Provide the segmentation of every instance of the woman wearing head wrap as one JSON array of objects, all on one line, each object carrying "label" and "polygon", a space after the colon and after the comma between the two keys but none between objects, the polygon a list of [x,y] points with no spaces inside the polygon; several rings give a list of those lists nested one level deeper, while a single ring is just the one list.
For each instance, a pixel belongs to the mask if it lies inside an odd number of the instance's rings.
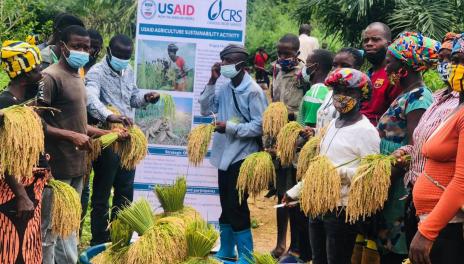
[{"label": "woman wearing head wrap", "polygon": [[[367,155],[379,153],[380,138],[377,131],[367,118],[360,113],[361,103],[369,99],[371,91],[371,82],[367,75],[357,70],[349,68],[342,68],[333,70],[325,80],[325,84],[333,89],[333,104],[340,116],[330,122],[326,132],[321,141],[320,148],[320,155],[326,156],[336,168],[341,179],[341,199],[337,201],[338,209],[310,219],[310,239],[313,255],[313,263],[317,264],[324,263],[350,263],[352,253],[357,232],[355,225],[345,222],[345,207],[347,203],[351,180],[359,164],[359,159]],[[286,193],[285,202],[300,199],[303,184],[301,182]]]},{"label": "woman wearing head wrap", "polygon": [[[438,62],[438,53],[441,43],[414,32],[407,32],[400,35],[388,48],[386,70],[391,82],[400,87],[402,92],[393,102],[387,111],[379,120],[378,127],[381,138],[381,144],[380,148],[382,154],[390,154],[399,148],[412,142],[413,132],[423,114],[433,101],[433,95],[423,82],[421,73],[434,65]],[[383,218],[380,227],[378,246],[382,254],[382,262],[389,263],[401,263],[407,255],[407,248],[404,230],[402,228],[406,203],[407,191],[404,185],[403,178],[404,170],[395,170],[387,202],[382,213]]]},{"label": "woman wearing head wrap", "polygon": [[443,39],[441,47],[439,51],[439,62],[437,66],[437,70],[440,75],[440,76],[445,83],[448,83],[449,73],[450,68],[451,54],[453,42],[457,35],[457,34],[452,32],[448,32]]},{"label": "woman wearing head wrap", "polygon": [[463,106],[464,98],[464,34],[457,37],[454,42],[452,50],[451,69],[449,81],[453,91],[460,93],[460,104],[451,115],[448,115],[438,128],[434,131],[422,147],[422,152],[427,159],[424,169],[418,178],[414,186],[413,197],[418,216],[420,220],[418,230],[411,244],[409,255],[412,262],[420,264],[437,264],[444,263],[451,264],[464,263],[464,243],[463,232],[464,214],[461,208],[464,204],[464,110]]},{"label": "woman wearing head wrap", "polygon": [[[39,166],[35,169],[34,176],[29,178],[22,178],[19,183],[13,175],[5,175],[5,178],[0,180],[0,226],[3,231],[0,235],[0,263],[42,263],[42,251],[40,227],[41,211],[41,199],[44,186],[49,173],[47,160],[42,156],[39,162]],[[39,84],[42,77],[40,70],[41,56],[37,47],[24,42],[16,41],[4,41],[1,50],[1,66],[8,74],[11,80],[7,88],[0,95],[0,109],[22,103],[34,97],[37,93]]]}]

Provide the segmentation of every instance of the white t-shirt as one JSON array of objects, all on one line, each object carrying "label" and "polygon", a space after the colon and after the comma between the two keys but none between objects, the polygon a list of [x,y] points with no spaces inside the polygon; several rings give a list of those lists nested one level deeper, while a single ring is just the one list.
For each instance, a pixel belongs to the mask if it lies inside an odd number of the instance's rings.
[{"label": "white t-shirt", "polygon": [[333,93],[333,90],[329,90],[322,104],[318,110],[317,114],[316,129],[317,131],[328,126],[332,120],[338,118],[339,114],[333,105],[333,101],[332,97]]},{"label": "white t-shirt", "polygon": [[[376,154],[380,153],[380,138],[377,130],[364,115],[361,120],[351,125],[339,128],[335,128],[335,120],[332,120],[326,134],[322,140],[320,154],[328,157],[335,167],[346,164],[337,169],[341,179],[341,199],[338,203],[339,206],[347,206],[348,196],[352,178],[359,164],[360,160],[352,161],[358,159],[370,154]],[[301,196],[302,181],[290,190],[286,194],[295,200]]]},{"label": "white t-shirt", "polygon": [[304,62],[306,62],[308,55],[312,53],[313,50],[318,49],[319,49],[319,44],[317,38],[309,36],[305,34],[301,34],[299,37],[300,45],[300,55],[297,57]]}]

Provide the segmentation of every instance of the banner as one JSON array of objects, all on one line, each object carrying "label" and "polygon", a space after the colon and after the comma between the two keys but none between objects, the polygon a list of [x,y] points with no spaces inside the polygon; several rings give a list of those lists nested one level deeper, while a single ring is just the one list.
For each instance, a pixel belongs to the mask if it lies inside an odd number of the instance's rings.
[{"label": "banner", "polygon": [[[148,157],[136,168],[134,200],[144,196],[151,202],[155,209],[160,210],[153,188],[154,184],[171,184],[176,177],[184,175],[187,179],[188,189],[185,203],[196,208],[209,223],[217,224],[221,212],[217,182],[217,169],[211,166],[207,157],[201,166],[195,167],[189,164],[186,153],[187,137],[191,128],[199,124],[212,122],[212,118],[201,116],[198,99],[209,79],[212,65],[220,60],[219,53],[228,44],[244,44],[246,21],[246,0],[171,0],[165,1],[139,0],[137,15],[136,57],[135,61],[136,83],[139,88],[148,91],[154,90],[158,92],[172,95],[176,106],[175,119],[163,116],[163,106],[159,104],[151,105],[137,110],[135,122],[142,128],[149,141]],[[225,81],[220,79],[218,85]]]}]

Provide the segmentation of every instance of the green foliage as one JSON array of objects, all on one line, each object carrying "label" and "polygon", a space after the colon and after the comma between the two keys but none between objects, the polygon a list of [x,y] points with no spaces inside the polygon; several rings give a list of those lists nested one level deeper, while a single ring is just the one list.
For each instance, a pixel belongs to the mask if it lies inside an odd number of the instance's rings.
[{"label": "green foliage", "polygon": [[423,78],[424,82],[429,89],[433,92],[434,92],[445,87],[445,83],[441,80],[440,76],[437,72],[436,70],[430,69],[424,73]]},{"label": "green foliage", "polygon": [[4,90],[7,87],[10,80],[7,74],[2,70],[0,70],[0,92]]}]

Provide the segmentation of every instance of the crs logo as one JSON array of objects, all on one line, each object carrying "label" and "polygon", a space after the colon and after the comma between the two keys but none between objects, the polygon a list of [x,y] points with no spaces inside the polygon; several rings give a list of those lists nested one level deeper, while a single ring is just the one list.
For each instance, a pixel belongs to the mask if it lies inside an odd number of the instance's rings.
[{"label": "crs logo", "polygon": [[211,5],[208,11],[208,16],[209,20],[215,20],[219,18],[224,21],[229,22],[240,22],[243,20],[242,15],[242,10],[227,9],[223,9],[223,7],[222,0],[215,0]]},{"label": "crs logo", "polygon": [[156,5],[154,1],[152,0],[144,0],[141,5],[141,12],[142,16],[146,19],[150,19],[154,17],[156,13]]}]

